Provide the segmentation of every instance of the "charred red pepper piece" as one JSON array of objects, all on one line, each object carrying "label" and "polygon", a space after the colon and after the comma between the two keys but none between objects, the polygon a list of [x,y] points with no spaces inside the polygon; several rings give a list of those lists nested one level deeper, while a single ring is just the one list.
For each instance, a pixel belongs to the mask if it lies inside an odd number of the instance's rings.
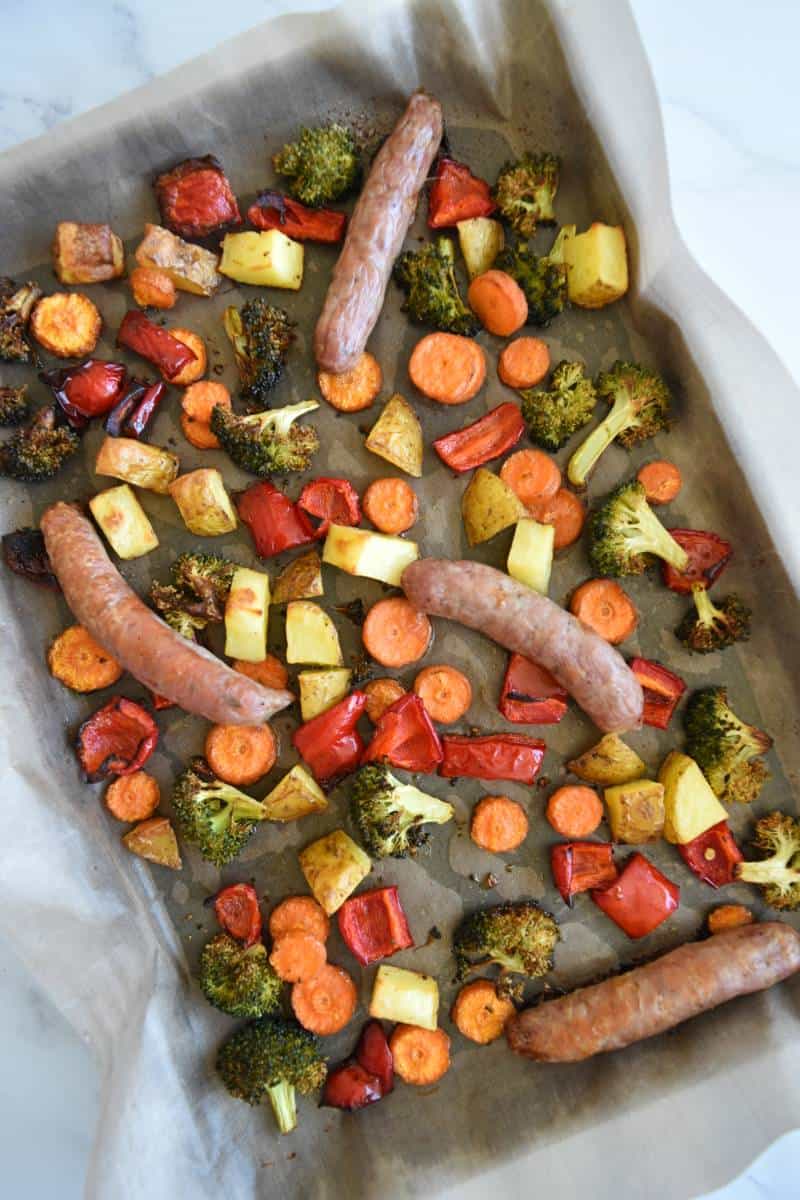
[{"label": "charred red pepper piece", "polygon": [[172,380],[187,365],[197,359],[194,352],[187,346],[174,337],[164,328],[154,323],[140,310],[130,310],[125,314],[117,335],[117,344],[131,350],[155,365],[168,380]]},{"label": "charred red pepper piece", "polygon": [[24,528],[2,535],[2,553],[5,564],[14,573],[34,583],[50,588],[55,591],[61,591],[60,584],[52,568],[41,531],[31,528]]},{"label": "charred red pepper piece", "polygon": [[293,735],[292,742],[322,787],[331,786],[339,779],[355,770],[358,765],[364,750],[364,742],[355,727],[367,703],[367,694],[355,691],[330,709],[302,725]]},{"label": "charred red pepper piece", "polygon": [[117,695],[80,725],[76,740],[76,752],[88,782],[97,782],[111,775],[128,775],[141,768],[155,749],[158,739],[158,729],[151,715],[141,705]]},{"label": "charred red pepper piece", "polygon": [[126,369],[123,364],[100,360],[89,359],[79,366],[48,370],[40,373],[39,378],[51,388],[56,400],[71,426],[76,429],[84,428],[92,418],[103,415],[111,410],[117,402],[124,389],[126,380]]},{"label": "charred red pepper piece", "polygon": [[561,721],[567,710],[568,695],[548,670],[514,652],[509,658],[498,707],[505,719],[513,723],[536,724],[555,724]]},{"label": "charred red pepper piece", "polygon": [[240,225],[242,220],[236,199],[221,165],[213,155],[187,159],[156,178],[154,186],[163,224],[182,238],[202,238],[225,227]]},{"label": "charred red pepper piece", "polygon": [[287,550],[316,541],[317,534],[304,512],[274,485],[268,481],[258,481],[235,497],[236,508],[242,520],[250,529],[258,556],[265,559]]},{"label": "charred red pepper piece", "polygon": [[247,218],[254,227],[260,230],[278,229],[293,240],[334,244],[341,241],[346,227],[347,217],[345,213],[323,208],[311,209],[299,202],[279,192],[268,190],[258,194],[256,201],[247,211]]},{"label": "charred red pepper piece", "polygon": [[412,946],[413,942],[396,886],[388,886],[361,893],[345,901],[338,911],[339,931],[347,947],[360,963],[365,966]]},{"label": "charred red pepper piece", "polygon": [[381,1022],[374,1019],[365,1024],[355,1050],[355,1059],[367,1072],[377,1077],[380,1082],[382,1096],[392,1092],[394,1079],[392,1054]]},{"label": "charred red pepper piece", "polygon": [[214,902],[214,909],[217,920],[225,932],[244,943],[246,949],[260,940],[262,929],[262,919],[256,891],[250,884],[240,883],[223,888],[216,896]]},{"label": "charred red pepper piece", "polygon": [[710,828],[690,842],[678,846],[679,852],[687,865],[697,877],[715,889],[734,882],[734,866],[743,860],[743,856],[725,820]]},{"label": "charred red pepper piece", "polygon": [[630,667],[643,689],[644,697],[643,724],[662,729],[667,728],[676,706],[686,689],[686,684],[681,678],[658,663],[641,657],[636,657],[630,663]]},{"label": "charred red pepper piece", "polygon": [[496,208],[488,183],[473,174],[467,166],[448,157],[439,157],[436,176],[429,193],[428,224],[431,228],[448,227],[472,218],[489,216]]},{"label": "charred red pepper piece", "polygon": [[677,909],[679,902],[680,888],[666,877],[638,851],[632,855],[616,880],[601,890],[593,890],[591,894],[595,903],[632,939],[640,938],[650,933]]},{"label": "charred red pepper piece", "polygon": [[110,436],[123,436],[140,437],[144,431],[166,392],[166,385],[161,381],[153,383],[133,378],[124,393],[106,419],[104,426]]},{"label": "charred red pepper piece", "polygon": [[558,843],[551,848],[551,867],[555,885],[566,903],[571,906],[574,895],[610,884],[618,877],[618,871],[613,860],[613,846],[609,843],[576,842]]},{"label": "charred red pepper piece", "polygon": [[518,734],[494,734],[481,736],[448,735],[442,738],[444,756],[439,768],[439,775],[448,778],[463,776],[488,780],[500,780],[515,781],[530,784],[534,781],[543,761],[546,747],[543,741]]},{"label": "charred red pepper piece", "polygon": [[669,529],[670,534],[689,555],[688,567],[681,573],[669,564],[663,563],[663,580],[670,589],[683,594],[690,594],[693,583],[704,583],[706,587],[711,587],[729,561],[732,554],[732,547],[731,543],[712,532],[687,529]]},{"label": "charred red pepper piece", "polygon": [[347,1111],[355,1111],[380,1100],[383,1095],[380,1078],[369,1072],[357,1062],[349,1061],[328,1073],[320,1102],[321,1106],[333,1107]]},{"label": "charred red pepper piece", "polygon": [[377,722],[375,734],[363,755],[362,762],[382,761],[399,768],[415,772],[432,773],[443,758],[442,742],[420,697],[413,693],[406,693],[386,710]]},{"label": "charred red pepper piece", "polygon": [[319,539],[326,535],[331,523],[348,526],[357,526],[361,519],[361,513],[358,493],[347,479],[336,477],[321,477],[307,484],[303,489],[297,501],[297,506],[305,512],[320,519],[322,523],[316,530],[316,534]]},{"label": "charred red pepper piece", "polygon": [[476,468],[511,449],[521,438],[525,430],[524,422],[519,408],[511,402],[504,402],[473,423],[460,430],[443,436],[433,441],[433,448],[439,456],[453,471],[464,472]]}]

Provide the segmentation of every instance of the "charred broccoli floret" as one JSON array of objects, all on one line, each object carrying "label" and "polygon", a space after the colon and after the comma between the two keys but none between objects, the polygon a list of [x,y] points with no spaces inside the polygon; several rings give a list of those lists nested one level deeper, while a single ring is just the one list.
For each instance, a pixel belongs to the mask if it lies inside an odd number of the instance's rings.
[{"label": "charred broccoli floret", "polygon": [[769,774],[762,757],[772,746],[772,738],[765,732],[740,720],[728,705],[726,688],[712,687],[695,692],[690,698],[684,717],[687,738],[686,753],[698,763],[715,794],[726,803],[734,801],[749,803],[756,799]]},{"label": "charred broccoli floret", "polygon": [[527,152],[519,160],[507,162],[500,170],[494,191],[494,198],[500,213],[517,233],[526,238],[533,236],[538,223],[551,224],[555,222],[554,201],[559,182],[560,158],[550,153],[531,154]]},{"label": "charred broccoli floret", "polygon": [[407,294],[402,308],[418,323],[432,326],[436,329],[466,336],[474,336],[481,326],[475,315],[465,304],[460,294],[454,271],[455,257],[452,240],[443,235],[413,251],[407,251],[398,258],[393,269],[394,279]]},{"label": "charred broccoli floret", "polygon": [[314,427],[305,425],[295,426],[294,422],[303,415],[320,407],[316,401],[306,401],[282,408],[241,416],[222,406],[216,406],[212,411],[211,428],[234,463],[242,469],[260,477],[266,477],[274,473],[305,470],[319,446],[319,437]]},{"label": "charred broccoli floret", "polygon": [[364,846],[374,858],[403,857],[414,854],[428,840],[429,834],[423,827],[425,823],[444,824],[452,818],[454,811],[451,805],[411,785],[400,782],[385,765],[376,763],[363,766],[354,777],[351,798],[351,816]]},{"label": "charred broccoli floret", "polygon": [[0,386],[0,426],[13,426],[21,424],[30,417],[30,399],[27,394],[27,384],[19,387]]},{"label": "charred broccoli floret", "polygon": [[276,172],[289,178],[288,190],[293,197],[305,204],[316,207],[335,201],[354,189],[360,179],[361,171],[359,152],[352,132],[341,124],[334,123],[328,125],[302,129],[297,141],[286,145],[271,159]]},{"label": "charred broccoli floret", "polygon": [[201,954],[199,970],[199,984],[206,998],[212,1005],[231,1016],[246,1018],[261,1017],[277,1011],[280,1005],[282,982],[269,963],[266,947],[260,942],[246,948],[227,933],[220,933],[207,942]]},{"label": "charred broccoli floret", "polygon": [[592,381],[585,376],[585,369],[583,363],[562,361],[553,370],[549,391],[541,391],[530,389],[522,391],[522,413],[532,441],[550,451],[556,452],[571,438],[573,434],[590,420],[596,403],[596,393]]},{"label": "charred broccoli floret", "polygon": [[42,291],[36,284],[29,282],[23,285],[18,285],[9,277],[0,277],[0,360],[30,363],[33,359],[33,351],[25,336],[29,318],[36,303],[42,296]]},{"label": "charred broccoli floret", "polygon": [[757,820],[754,832],[754,845],[764,856],[760,860],[739,862],[734,868],[737,880],[754,884],[762,889],[764,901],[774,909],[792,910],[800,907],[800,824],[789,815],[776,811]]},{"label": "charred broccoli floret", "polygon": [[267,817],[264,805],[234,787],[219,780],[213,773],[203,759],[196,758],[176,781],[172,798],[177,825],[186,841],[196,845],[204,858],[218,866],[223,866],[233,860],[246,844],[254,830],[255,824]]},{"label": "charred broccoli floret", "polygon": [[529,248],[521,244],[503,249],[498,256],[494,265],[508,274],[516,281],[524,293],[528,304],[527,322],[540,326],[545,326],[564,309],[567,301],[567,270],[561,254],[560,234],[547,256],[538,256]]},{"label": "charred broccoli floret", "polygon": [[151,583],[150,601],[168,624],[190,640],[210,623],[223,621],[225,604],[236,568],[235,564],[218,555],[199,553],[184,553],[171,566],[171,584]]},{"label": "charred broccoli floret", "polygon": [[694,607],[688,611],[676,629],[676,635],[690,651],[704,654],[723,649],[735,643],[749,639],[751,624],[751,612],[734,593],[720,601],[718,606],[713,603],[704,584],[695,582],[692,586]]},{"label": "charred broccoli floret", "polygon": [[67,426],[58,424],[56,410],[52,407],[46,407],[39,410],[28,424],[17,430],[11,438],[0,447],[0,474],[25,482],[40,482],[52,478],[66,461],[76,452],[80,444],[78,435]]},{"label": "charred broccoli floret", "polygon": [[267,1017],[249,1023],[232,1035],[221,1047],[217,1057],[216,1069],[224,1085],[231,1095],[252,1105],[258,1105],[268,1098],[281,1134],[291,1132],[297,1125],[296,1092],[304,1095],[314,1092],[324,1084],[327,1073],[326,1061],[321,1057],[316,1038],[293,1020],[286,1020],[279,1017]]},{"label": "charred broccoli floret", "polygon": [[249,403],[263,407],[268,401],[268,394],[277,384],[281,376],[290,345],[294,339],[294,324],[285,311],[268,303],[264,298],[256,298],[245,303],[240,310],[231,305],[224,311],[223,324],[232,345],[240,379],[240,394]]},{"label": "charred broccoli floret", "polygon": [[653,562],[653,556],[659,557],[680,571],[686,570],[688,555],[662,524],[647,503],[645,488],[637,479],[619,485],[591,515],[589,521],[589,556],[595,574],[616,577],[642,573]]},{"label": "charred broccoli floret", "polygon": [[520,901],[477,911],[464,919],[456,930],[453,943],[456,962],[456,979],[462,982],[473,969],[479,969],[494,963],[501,967],[501,975],[514,974],[536,977],[546,974],[551,968],[555,946],[560,938],[558,926],[552,916],[532,902]]}]

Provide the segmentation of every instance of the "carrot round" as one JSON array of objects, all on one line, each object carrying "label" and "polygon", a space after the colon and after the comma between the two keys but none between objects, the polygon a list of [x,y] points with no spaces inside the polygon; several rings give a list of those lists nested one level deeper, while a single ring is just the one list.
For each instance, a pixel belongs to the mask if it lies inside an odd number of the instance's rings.
[{"label": "carrot round", "polygon": [[165,271],[151,267],[137,266],[130,274],[129,280],[134,300],[140,307],[151,307],[161,309],[171,309],[175,305],[177,298],[177,293],[173,280]]},{"label": "carrot round", "polygon": [[311,979],[322,969],[326,962],[326,951],[325,944],[310,933],[299,930],[291,930],[282,935],[274,944],[268,960],[279,977],[286,982],[297,983]]},{"label": "carrot round", "polygon": [[675,499],[681,490],[683,481],[680,471],[676,465],[666,460],[658,460],[641,467],[637,473],[637,478],[644,486],[648,502],[655,505],[668,503]]},{"label": "carrot round", "polygon": [[477,846],[492,853],[501,853],[515,851],[522,843],[528,834],[529,824],[527,814],[522,806],[508,797],[501,795],[482,797],[473,810],[470,827],[470,837]]},{"label": "carrot round", "polygon": [[215,725],[209,732],[205,741],[205,757],[213,772],[226,783],[237,786],[252,784],[263,777],[274,765],[277,754],[275,738],[269,726]]},{"label": "carrot round", "polygon": [[195,447],[201,449],[212,449],[220,447],[220,442],[210,427],[211,415],[215,405],[231,410],[232,404],[229,390],[224,384],[214,381],[203,380],[191,384],[186,390],[181,400],[181,427],[186,438]]},{"label": "carrot round", "polygon": [[63,631],[51,644],[47,657],[48,667],[52,676],[72,690],[83,694],[113,685],[122,675],[123,669],[111,655],[101,646],[83,626],[75,624]]},{"label": "carrot round", "polygon": [[322,1037],[337,1033],[346,1026],[354,1014],[357,1004],[357,992],[353,980],[343,968],[326,962],[315,976],[293,985],[291,996],[291,1004],[296,1018],[304,1028]]},{"label": "carrot round", "polygon": [[514,340],[504,347],[498,359],[498,375],[502,382],[511,388],[518,389],[530,388],[541,382],[548,373],[550,366],[550,354],[546,343],[540,338],[523,336]]},{"label": "carrot round", "polygon": [[342,412],[356,412],[369,408],[381,390],[383,380],[381,367],[375,358],[365,350],[361,355],[355,365],[347,371],[337,374],[321,371],[317,375],[318,386],[324,398],[332,407]]},{"label": "carrot round", "polygon": [[394,1071],[406,1083],[418,1086],[430,1085],[438,1081],[450,1067],[450,1038],[443,1029],[429,1030],[413,1025],[397,1024],[389,1040],[389,1047],[392,1055]]},{"label": "carrot round", "polygon": [[708,914],[707,923],[709,933],[713,934],[753,923],[755,915],[746,907],[739,904],[726,904],[716,908]]},{"label": "carrot round", "polygon": [[205,343],[198,333],[182,328],[170,328],[169,334],[185,345],[194,353],[195,359],[186,364],[177,375],[168,380],[171,385],[185,387],[201,379],[207,369],[207,353]]},{"label": "carrot round", "polygon": [[498,336],[507,337],[514,333],[526,323],[528,312],[528,305],[524,292],[512,277],[503,271],[492,269],[472,280],[468,292],[468,302],[487,331]]},{"label": "carrot round", "polygon": [[380,664],[389,668],[398,669],[417,661],[426,653],[432,637],[431,625],[426,615],[413,607],[407,599],[400,597],[392,597],[377,602],[369,611],[362,627],[362,638],[367,653]]},{"label": "carrot round", "polygon": [[422,701],[431,719],[444,724],[454,723],[466,713],[472,703],[472,689],[469,679],[460,671],[449,665],[428,666],[420,671],[413,684],[413,691]]},{"label": "carrot round", "polygon": [[121,821],[133,822],[147,819],[155,813],[160,803],[160,790],[157,780],[145,771],[140,770],[131,774],[117,777],[110,785],[105,794],[105,805],[115,818]]},{"label": "carrot round", "polygon": [[554,525],[554,549],[559,550],[573,544],[581,535],[586,517],[586,509],[580,498],[568,489],[560,488],[552,498],[531,509],[531,514],[538,522]]},{"label": "carrot round", "polygon": [[374,526],[383,533],[397,535],[409,530],[418,518],[418,499],[412,487],[403,479],[390,477],[374,480],[367,488],[362,499],[362,506],[364,513]]},{"label": "carrot round", "polygon": [[556,462],[544,451],[536,449],[523,449],[512,454],[501,466],[500,477],[530,510],[551,500],[561,487],[561,472]]},{"label": "carrot round", "polygon": [[569,609],[577,618],[614,646],[624,641],[635,632],[638,622],[638,613],[633,603],[619,584],[610,579],[589,579],[571,594]]},{"label": "carrot round", "polygon": [[416,345],[409,361],[409,375],[415,387],[430,399],[446,405],[459,405],[473,398],[483,385],[486,375],[486,358],[482,347],[468,337],[449,333],[437,332],[425,336]]},{"label": "carrot round", "polygon": [[574,839],[584,838],[595,832],[603,817],[603,805],[596,791],[592,788],[582,785],[566,785],[557,789],[549,798],[545,815],[552,828],[563,837]]},{"label": "carrot round", "polygon": [[266,687],[281,690],[286,687],[288,680],[288,672],[285,666],[275,656],[267,655],[265,659],[258,662],[249,662],[241,660],[235,660],[232,665],[234,669]]},{"label": "carrot round", "polygon": [[273,909],[268,922],[269,933],[275,943],[289,932],[303,932],[309,934],[322,943],[326,941],[330,932],[330,922],[328,916],[314,898],[306,895],[286,897]]},{"label": "carrot round", "polygon": [[506,1023],[516,1011],[514,1004],[509,998],[498,996],[495,985],[490,980],[479,979],[465,985],[458,994],[451,1010],[451,1019],[461,1034],[470,1040],[479,1044],[487,1044],[494,1041],[502,1035]]},{"label": "carrot round", "polygon": [[369,681],[362,690],[367,694],[366,715],[375,725],[386,710],[406,693],[404,688],[394,679],[385,677]]}]

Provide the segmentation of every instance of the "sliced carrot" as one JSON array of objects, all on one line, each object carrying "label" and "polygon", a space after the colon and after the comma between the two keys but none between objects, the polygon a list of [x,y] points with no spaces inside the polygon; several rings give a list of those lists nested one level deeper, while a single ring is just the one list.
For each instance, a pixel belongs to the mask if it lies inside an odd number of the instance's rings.
[{"label": "sliced carrot", "polygon": [[416,494],[410,485],[404,480],[392,476],[373,481],[367,488],[362,499],[362,507],[365,514],[375,527],[383,533],[397,535],[409,530],[418,518],[418,502]]},{"label": "sliced carrot", "polygon": [[279,977],[286,982],[297,983],[313,978],[324,966],[327,958],[325,944],[310,933],[300,930],[294,930],[284,933],[274,944],[268,960]]},{"label": "sliced carrot", "polygon": [[418,1086],[430,1085],[438,1081],[450,1067],[450,1038],[443,1029],[430,1030],[407,1024],[397,1024],[389,1040],[395,1073],[406,1083]]},{"label": "sliced carrot", "polygon": [[451,724],[460,719],[468,710],[472,701],[472,689],[469,679],[460,671],[449,665],[428,666],[420,671],[413,684],[413,691],[419,696],[432,720],[445,724]]},{"label": "sliced carrot", "polygon": [[528,314],[528,305],[524,292],[512,277],[503,271],[492,269],[472,280],[468,292],[468,302],[487,331],[498,336],[507,337],[514,333],[525,324]]},{"label": "sliced carrot", "polygon": [[557,789],[549,798],[545,814],[547,819],[555,831],[564,837],[572,839],[584,838],[595,832],[603,817],[603,804],[595,789],[582,785],[566,785]]},{"label": "sliced carrot", "polygon": [[152,307],[160,309],[171,309],[176,304],[177,294],[173,280],[165,271],[152,267],[137,266],[130,274],[129,281],[136,304],[142,307]]},{"label": "sliced carrot", "polygon": [[114,684],[122,675],[123,669],[116,661],[92,636],[83,626],[75,624],[63,631],[51,644],[47,658],[50,673],[67,687],[74,691],[84,693],[94,691]]},{"label": "sliced carrot", "polygon": [[708,914],[707,921],[708,930],[711,934],[753,923],[754,915],[748,908],[739,904],[727,904],[717,907]]},{"label": "sliced carrot", "polygon": [[370,656],[385,667],[397,669],[418,661],[426,653],[432,637],[431,625],[426,615],[413,607],[407,599],[400,597],[392,597],[377,602],[369,611],[362,627],[362,637],[365,648]]},{"label": "sliced carrot", "polygon": [[445,405],[459,405],[473,398],[483,385],[486,375],[486,356],[481,346],[468,337],[449,333],[437,332],[425,336],[416,345],[409,361],[409,375],[416,388],[429,398]]},{"label": "sliced carrot", "polygon": [[523,449],[512,454],[501,466],[500,477],[529,509],[533,509],[552,500],[561,485],[561,471],[555,461],[544,451],[536,449]]},{"label": "sliced carrot", "polygon": [[220,406],[230,410],[232,406],[230,392],[224,384],[216,381],[201,380],[190,385],[186,390],[181,400],[181,427],[188,441],[197,448],[204,449],[220,448],[220,443],[216,435],[211,432],[210,424],[213,407]]},{"label": "sliced carrot", "polygon": [[504,795],[484,796],[473,809],[470,827],[470,837],[477,846],[492,853],[501,853],[514,851],[522,844],[528,834],[529,824],[526,812],[520,804]]},{"label": "sliced carrot", "polygon": [[465,985],[458,994],[451,1010],[451,1019],[463,1036],[479,1044],[487,1044],[494,1041],[502,1035],[506,1023],[516,1011],[514,1004],[509,998],[498,996],[495,985],[489,980],[479,979]]},{"label": "sliced carrot", "polygon": [[546,343],[540,338],[523,336],[514,340],[504,347],[498,359],[498,375],[503,383],[515,389],[531,388],[541,382],[548,373],[550,366],[550,354]]},{"label": "sliced carrot", "polygon": [[346,1026],[354,1014],[357,1004],[357,992],[353,980],[343,968],[327,962],[316,975],[293,986],[291,994],[291,1003],[296,1018],[304,1028],[321,1036],[327,1036],[337,1033]]},{"label": "sliced carrot", "polygon": [[313,897],[303,895],[286,897],[273,909],[268,922],[270,936],[276,942],[288,933],[298,931],[307,933],[324,943],[328,938],[330,931],[330,921],[323,909]]},{"label": "sliced carrot", "polygon": [[332,407],[342,412],[357,412],[370,407],[381,390],[383,380],[381,367],[375,358],[369,353],[364,351],[354,366],[340,375],[322,371],[318,372],[317,378],[318,386],[324,398]]},{"label": "sliced carrot", "polygon": [[634,633],[638,624],[638,613],[633,603],[618,583],[607,579],[589,579],[572,593],[569,606],[571,612],[587,626],[613,645],[621,643]]},{"label": "sliced carrot", "polygon": [[145,771],[140,770],[131,774],[117,777],[110,785],[105,794],[105,804],[109,811],[120,821],[133,822],[147,819],[155,813],[160,803],[160,790],[157,780]]},{"label": "sliced carrot", "polygon": [[169,332],[172,336],[185,345],[194,353],[195,359],[184,366],[182,370],[168,381],[171,385],[185,387],[201,379],[207,369],[207,353],[205,343],[198,333],[182,328],[170,328]]},{"label": "sliced carrot", "polygon": [[251,726],[235,725],[214,725],[205,739],[205,757],[213,772],[226,783],[237,786],[252,784],[263,777],[274,765],[277,755],[275,736],[268,725]]},{"label": "sliced carrot", "polygon": [[281,690],[286,687],[288,680],[288,672],[285,666],[275,656],[267,655],[267,657],[259,662],[250,662],[236,659],[232,664],[234,669],[266,687]]},{"label": "sliced carrot", "polygon": [[580,537],[586,518],[586,509],[581,499],[572,492],[564,488],[560,488],[552,498],[531,509],[531,514],[538,522],[554,525],[554,549],[559,550],[573,544]]},{"label": "sliced carrot", "polygon": [[369,719],[376,724],[385,711],[406,693],[404,688],[394,679],[385,677],[369,681],[362,690],[367,694],[366,712]]},{"label": "sliced carrot", "polygon": [[683,481],[680,471],[676,465],[666,460],[658,460],[642,466],[637,473],[637,478],[644,486],[647,500],[652,504],[662,504],[669,503],[677,497],[681,490]]}]

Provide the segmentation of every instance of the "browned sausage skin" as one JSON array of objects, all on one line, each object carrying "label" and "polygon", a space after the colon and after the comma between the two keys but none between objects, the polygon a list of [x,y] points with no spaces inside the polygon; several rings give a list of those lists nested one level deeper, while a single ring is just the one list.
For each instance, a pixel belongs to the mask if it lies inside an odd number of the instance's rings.
[{"label": "browned sausage skin", "polygon": [[638,681],[617,650],[557,604],[495,569],[473,561],[422,559],[411,564],[403,574],[401,584],[412,604],[426,613],[451,619],[483,633],[499,644],[526,657],[549,670],[602,731],[621,733],[641,726],[644,694]]},{"label": "browned sausage skin", "polygon": [[343,373],[355,365],[380,314],[392,267],[414,216],[419,193],[427,177],[442,138],[443,124],[441,105],[433,98],[418,91],[411,97],[404,113],[376,156],[349,223],[343,247],[336,265],[314,336],[314,353],[320,369],[335,373]]},{"label": "browned sausage skin", "polygon": [[800,933],[781,921],[744,926],[712,936],[706,941],[683,945],[647,964],[623,974],[521,1012],[512,1018],[506,1027],[508,1042],[515,1052],[542,1062],[573,1062],[618,1049],[669,1030],[680,1023],[737,997],[769,988],[800,970]]},{"label": "browned sausage skin", "polygon": [[208,651],[180,636],[155,614],[137,596],[114,567],[89,520],[73,505],[59,502],[47,509],[40,522],[47,552],[73,615],[111,655],[142,684],[186,710],[219,724],[261,724],[292,702],[294,696],[288,691],[268,689],[225,665]]}]

